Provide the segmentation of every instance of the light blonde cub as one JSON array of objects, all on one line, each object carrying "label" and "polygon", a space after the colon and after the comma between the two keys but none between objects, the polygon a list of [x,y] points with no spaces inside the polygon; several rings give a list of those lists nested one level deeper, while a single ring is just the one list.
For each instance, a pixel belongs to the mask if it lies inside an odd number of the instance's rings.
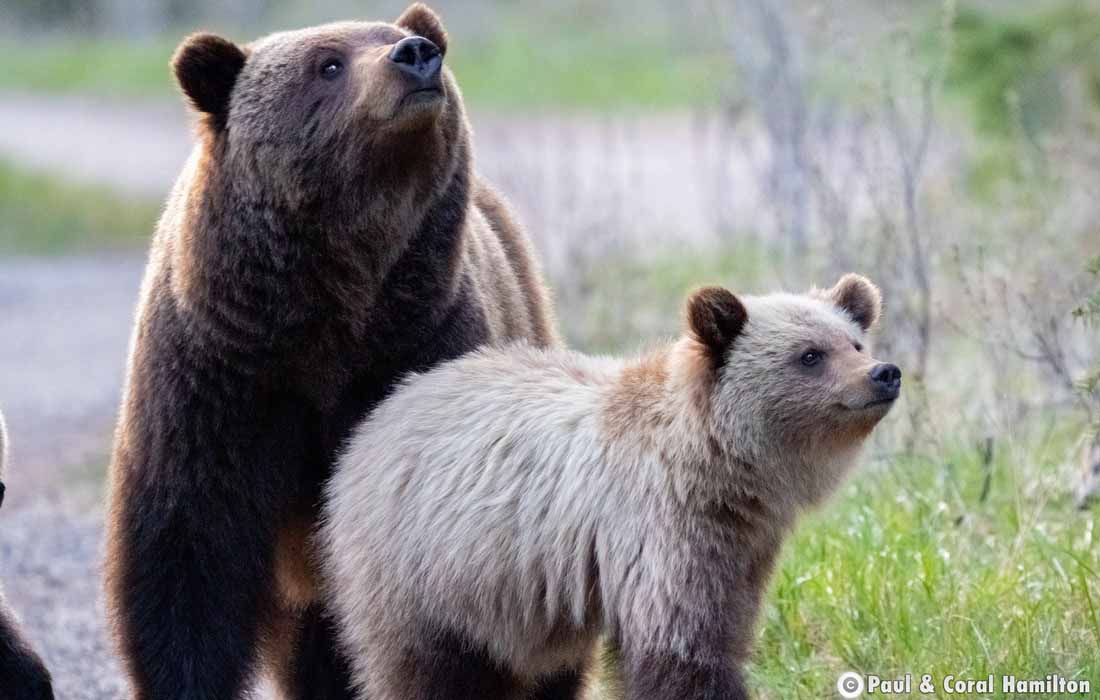
[{"label": "light blonde cub", "polygon": [[657,353],[626,361],[524,347],[484,350],[409,379],[354,434],[329,485],[322,535],[326,574],[344,644],[362,697],[377,700],[464,698],[570,697],[599,636],[605,635],[622,659],[623,690],[628,698],[747,698],[739,667],[749,651],[761,598],[781,542],[798,512],[821,501],[841,483],[864,441],[900,393],[900,370],[871,358],[866,335],[880,316],[880,292],[865,278],[848,274],[830,290],[740,298],[716,286],[698,291],[688,300],[686,334]]}]

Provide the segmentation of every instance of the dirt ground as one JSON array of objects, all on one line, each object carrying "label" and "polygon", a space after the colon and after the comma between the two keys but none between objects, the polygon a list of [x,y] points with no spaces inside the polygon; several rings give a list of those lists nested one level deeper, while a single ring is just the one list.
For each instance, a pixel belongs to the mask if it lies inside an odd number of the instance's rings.
[{"label": "dirt ground", "polygon": [[58,700],[104,700],[123,696],[118,670],[103,631],[103,616],[99,600],[100,518],[101,477],[121,385],[132,310],[143,266],[142,254],[104,257],[0,260],[0,401],[7,416],[12,442],[7,498],[0,514],[0,581],[53,672]]}]

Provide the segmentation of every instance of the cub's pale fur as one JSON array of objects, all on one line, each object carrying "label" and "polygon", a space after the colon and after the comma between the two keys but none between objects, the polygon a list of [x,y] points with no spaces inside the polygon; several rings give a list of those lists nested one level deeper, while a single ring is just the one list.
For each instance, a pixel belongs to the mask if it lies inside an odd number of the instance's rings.
[{"label": "cub's pale fur", "polygon": [[[631,362],[528,347],[482,350],[406,381],[354,434],[328,487],[322,530],[326,572],[344,644],[361,697],[377,700],[498,697],[523,697],[549,680],[580,667],[604,633],[622,659],[624,690],[629,698],[746,698],[738,666],[748,653],[760,600],[776,553],[797,512],[833,492],[865,439],[898,394],[900,371],[870,359],[863,336],[879,317],[879,292],[868,280],[850,274],[829,291],[739,298],[720,288],[701,289],[688,301],[688,333],[666,348]],[[888,367],[889,387],[872,378]]]}]

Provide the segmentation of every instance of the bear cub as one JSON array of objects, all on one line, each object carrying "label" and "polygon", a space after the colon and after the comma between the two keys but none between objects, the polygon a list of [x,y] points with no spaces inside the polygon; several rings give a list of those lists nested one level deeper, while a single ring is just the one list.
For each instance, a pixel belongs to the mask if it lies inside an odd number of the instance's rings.
[{"label": "bear cub", "polygon": [[361,697],[377,700],[524,697],[558,675],[582,668],[604,634],[620,662],[623,690],[630,699],[741,699],[749,697],[739,668],[749,653],[761,598],[781,544],[799,512],[820,502],[840,485],[869,434],[900,394],[901,371],[871,357],[866,336],[880,317],[880,291],[864,277],[847,274],[830,290],[740,298],[718,286],[699,290],[686,302],[687,332],[668,347],[629,362],[526,347],[482,350],[409,379],[355,431],[328,486],[321,536],[325,568],[341,637]]}]

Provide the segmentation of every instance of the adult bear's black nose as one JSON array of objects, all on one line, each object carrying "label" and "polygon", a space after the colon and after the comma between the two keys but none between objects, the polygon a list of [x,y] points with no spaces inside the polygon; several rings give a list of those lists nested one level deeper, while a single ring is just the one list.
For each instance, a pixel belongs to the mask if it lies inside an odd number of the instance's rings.
[{"label": "adult bear's black nose", "polygon": [[870,373],[870,378],[879,390],[885,394],[895,396],[899,393],[900,389],[902,374],[900,368],[893,364],[887,363],[883,363],[875,366]]},{"label": "adult bear's black nose", "polygon": [[437,45],[424,37],[412,36],[400,40],[393,48],[389,57],[392,62],[406,74],[422,82],[427,83],[437,79],[442,65],[442,53]]}]

